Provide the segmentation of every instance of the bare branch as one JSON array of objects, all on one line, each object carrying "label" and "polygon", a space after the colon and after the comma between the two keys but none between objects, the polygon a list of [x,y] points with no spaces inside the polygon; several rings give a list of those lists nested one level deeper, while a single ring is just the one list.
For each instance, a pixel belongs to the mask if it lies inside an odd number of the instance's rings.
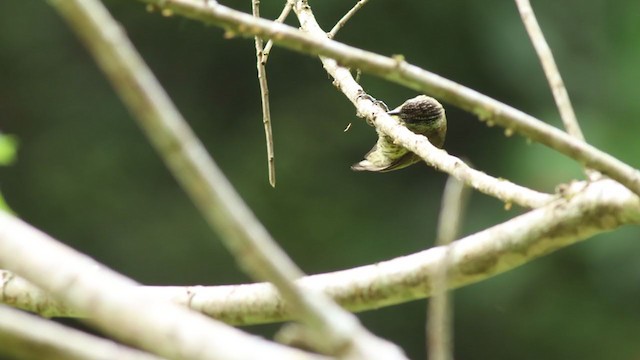
[{"label": "bare branch", "polygon": [[[569,96],[549,46],[545,39],[532,8],[529,0],[516,0],[516,4],[520,13],[523,23],[530,38],[541,63],[553,95],[555,101],[560,113],[561,118],[568,133],[578,139],[584,141],[584,136],[581,130],[570,100]],[[587,175],[593,180],[598,178],[599,174],[587,171]]]},{"label": "bare branch", "polygon": [[141,351],[58,324],[54,322],[13,309],[6,306],[0,306],[0,353],[15,359],[46,359],[95,360],[104,359],[139,360],[162,360],[160,358]]},{"label": "bare branch", "polygon": [[[88,315],[87,321],[115,337],[159,355],[174,359],[232,359],[241,360],[261,358],[284,359],[323,359],[321,357],[273,343],[245,333],[165,300],[160,300],[149,294],[132,292],[137,283],[107,268],[85,255],[79,253],[32,227],[14,216],[0,211],[0,266],[15,272],[83,314]],[[77,0],[88,5],[89,0]],[[70,0],[61,0],[67,5]]]},{"label": "bare branch", "polygon": [[[257,65],[257,71],[261,95],[262,111],[266,145],[267,146],[268,172],[269,182],[272,187],[276,186],[274,147],[271,122],[270,106],[269,99],[269,94],[265,64],[266,62],[263,51],[263,41],[261,37],[255,35],[255,42]],[[252,0],[252,6],[253,16],[259,19],[260,15],[259,7],[260,0]]]},{"label": "bare branch", "polygon": [[[121,97],[176,177],[212,226],[220,232],[232,252],[242,254],[237,259],[248,273],[266,280],[286,282],[304,275],[297,267],[277,246],[274,241],[239,197],[171,101],[123,32],[100,3],[93,0],[84,2],[79,0],[65,1],[58,0],[53,2],[85,42]],[[93,4],[94,8],[84,8],[85,4]]]},{"label": "bare branch", "polygon": [[417,135],[401,125],[375,104],[366,98],[358,97],[358,92],[362,91],[347,69],[338,67],[335,61],[325,58],[325,68],[331,75],[341,79],[338,83],[342,86],[341,89],[356,105],[360,114],[364,114],[367,118],[372,119],[376,127],[406,148],[419,156],[430,166],[440,171],[448,173],[474,189],[497,198],[507,204],[514,203],[524,207],[534,208],[539,207],[552,201],[554,197],[548,194],[538,192],[503,179],[498,179],[470,167],[458,158],[450,155],[445,151],[437,148],[430,143],[426,137]]},{"label": "bare branch", "polygon": [[469,189],[456,179],[450,176],[446,183],[441,208],[440,215],[438,221],[438,229],[436,245],[441,246],[445,246],[449,244],[458,237],[469,194]]},{"label": "bare branch", "polygon": [[445,246],[447,250],[435,272],[432,286],[433,290],[432,297],[428,304],[427,337],[427,346],[428,360],[447,360],[453,358],[453,327],[452,295],[447,293],[448,268],[451,261],[451,249],[450,244],[458,235],[468,197],[468,188],[463,184],[453,177],[449,177],[445,187],[438,225],[438,231],[436,245]]},{"label": "bare branch", "polygon": [[[322,352],[345,357],[352,356],[370,359],[405,359],[402,351],[394,345],[375,337],[362,327],[355,316],[343,310],[323,294],[304,291],[292,281],[304,275],[277,244],[236,192],[182,117],[124,33],[102,4],[96,0],[58,0],[52,2],[82,39],[103,69],[117,91],[174,175],[212,227],[220,233],[225,244],[245,271],[254,278],[269,281],[275,285],[298,319],[307,325],[307,330],[314,334],[312,346]],[[261,19],[251,16],[256,22]]]},{"label": "bare branch", "polygon": [[207,7],[197,0],[138,0],[165,7],[183,16],[224,27],[230,31],[247,36],[258,35],[273,39],[275,43],[287,48],[304,53],[329,57],[334,59],[344,66],[350,66],[443,100],[479,116],[480,120],[505,127],[510,132],[515,132],[548,146],[618,181],[640,195],[640,171],[582,141],[576,139],[564,132],[514,108],[473,90],[408,63],[399,57],[389,58],[356,48],[319,36],[312,36],[288,26],[261,19],[255,19],[250,15],[217,4]]},{"label": "bare branch", "polygon": [[[552,196],[517,185],[506,180],[499,180],[479,171],[472,169],[459,159],[448,154],[432,145],[426,137],[413,133],[405,127],[400,125],[369,97],[363,96],[365,93],[361,86],[354,79],[349,69],[339,66],[335,60],[324,57],[320,57],[326,71],[334,80],[334,85],[355,105],[358,115],[365,118],[385,134],[389,136],[396,142],[419,156],[429,165],[438,170],[446,172],[468,185],[484,193],[494,196],[508,204],[515,203],[525,207],[538,207],[552,200]],[[324,33],[317,23],[309,7],[300,2],[296,2],[294,9],[298,16],[303,29],[313,35],[321,37]]]},{"label": "bare branch", "polygon": [[526,29],[538,56],[548,81],[565,127],[568,133],[580,140],[584,140],[583,134],[578,123],[566,89],[556,64],[552,53],[546,41],[532,9],[529,0],[516,0],[516,3]]},{"label": "bare branch", "polygon": [[[451,289],[478,282],[510,270],[548,254],[624,224],[640,224],[640,199],[618,183],[606,179],[591,183],[577,182],[563,190],[563,197],[550,204],[454,242],[448,248],[451,253],[451,261],[447,271],[449,275],[447,286]],[[321,291],[330,296],[342,306],[352,311],[365,311],[424,298],[433,295],[433,277],[447,250],[443,247],[436,247],[415,254],[352,269],[304,277],[297,282],[304,288]],[[142,287],[128,290],[122,296],[131,296],[139,292],[157,299],[167,299],[226,322],[241,325],[275,322],[291,319],[291,313],[273,286],[267,283],[205,287]],[[31,301],[31,295],[41,293],[37,289],[22,283],[14,289],[11,280],[0,289],[0,301],[36,312],[43,310],[52,300],[45,300],[45,296],[34,296],[37,302]],[[1,279],[13,279],[9,273],[0,271]],[[47,312],[49,316],[68,316],[71,314]],[[53,309],[66,310],[69,306],[57,305]]]},{"label": "bare branch", "polygon": [[369,0],[359,0],[354,6],[354,7],[347,12],[336,24],[330,31],[327,35],[329,38],[333,39],[339,30],[359,11]]}]

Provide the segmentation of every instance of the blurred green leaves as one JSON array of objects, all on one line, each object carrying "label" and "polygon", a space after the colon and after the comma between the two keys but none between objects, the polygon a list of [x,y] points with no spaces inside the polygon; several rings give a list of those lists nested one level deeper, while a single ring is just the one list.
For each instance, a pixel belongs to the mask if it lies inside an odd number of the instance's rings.
[{"label": "blurred green leaves", "polygon": [[[372,263],[422,250],[433,236],[445,176],[423,165],[388,174],[357,174],[348,170],[376,136],[374,130],[356,118],[352,107],[331,85],[316,59],[275,48],[268,63],[279,185],[275,191],[267,183],[259,93],[255,71],[255,51],[252,40],[224,39],[222,30],[176,16],[167,18],[150,14],[136,1],[106,0],[107,4],[229,179],[283,248],[310,274]],[[247,282],[144,138],[85,49],[44,1],[0,1],[0,69],[0,125],[10,136],[0,134],[0,189],[23,218],[115,269],[147,284],[225,284]],[[456,291],[456,357],[503,359],[638,359],[637,335],[640,331],[640,296],[639,227],[627,227],[570,248],[503,275]],[[403,53],[407,60],[507,103],[557,126],[561,124],[551,93],[512,1],[372,1],[338,35],[340,41],[385,55]],[[576,1],[534,3],[534,8],[558,63],[588,141],[637,167],[640,144],[638,138],[640,110],[636,89],[640,74],[639,1]],[[485,127],[471,115],[446,104],[450,125],[446,148],[450,154],[468,157],[478,169],[539,190],[552,191],[557,184],[584,176],[579,165],[548,149],[517,136],[506,138],[502,129]],[[417,302],[359,315],[373,331],[399,344],[411,358],[424,358],[424,304]],[[473,195],[463,233],[470,234],[518,215],[520,210],[504,211],[502,203],[484,195]],[[370,94],[392,106],[418,94],[363,74],[361,82]],[[330,28],[355,2],[331,0],[314,4],[314,11],[323,27]],[[277,17],[284,2],[263,2],[264,18]],[[248,11],[250,3],[225,2]],[[354,122],[350,132],[342,132],[348,122]],[[19,162],[16,158],[16,139],[20,146]],[[598,328],[601,341],[592,341]],[[286,23],[297,26],[292,15]]]},{"label": "blurred green leaves", "polygon": [[18,141],[15,136],[8,135],[0,133],[0,165],[6,166],[11,164],[15,161],[17,149]]},{"label": "blurred green leaves", "polygon": [[[17,148],[18,142],[17,137],[0,133],[0,166],[4,166],[11,165],[15,161],[16,157]],[[6,203],[0,191],[0,210],[7,211],[11,211]]]}]

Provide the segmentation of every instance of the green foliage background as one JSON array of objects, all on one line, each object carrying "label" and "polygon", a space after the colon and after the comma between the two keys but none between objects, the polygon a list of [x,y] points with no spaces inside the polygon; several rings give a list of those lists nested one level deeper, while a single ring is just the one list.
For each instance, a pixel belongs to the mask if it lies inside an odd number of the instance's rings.
[{"label": "green foliage background", "polygon": [[[278,185],[274,190],[268,184],[253,40],[223,38],[223,30],[185,19],[150,13],[137,1],[112,0],[106,3],[235,187],[282,246],[308,274],[355,267],[418,251],[432,245],[445,175],[421,165],[389,174],[355,174],[348,169],[374,144],[374,131],[358,119],[348,101],[334,89],[317,59],[275,48],[268,65],[276,154]],[[200,285],[230,284],[248,281],[174,181],[82,45],[45,1],[0,1],[0,130],[17,136],[21,145],[14,165],[0,168],[0,190],[13,210],[27,221],[111,267],[145,284]],[[640,248],[638,227],[627,227],[562,251],[495,278],[455,292],[456,359],[604,359],[639,358],[640,308]],[[386,55],[403,54],[407,60],[521,109],[559,127],[559,117],[542,72],[512,1],[391,1],[373,0],[339,33],[337,40]],[[637,87],[640,79],[640,1],[571,0],[533,3],[568,88],[588,141],[637,167],[640,104]],[[452,154],[469,158],[478,169],[551,193],[556,184],[583,177],[578,166],[564,157],[518,136],[506,139],[501,128],[488,128],[458,109],[447,107],[450,128],[446,148]],[[420,301],[361,314],[362,321],[376,333],[400,344],[413,359],[424,358],[424,301]],[[474,193],[462,233],[469,234],[522,213],[518,207],[507,212],[497,200]],[[415,93],[364,74],[361,82],[369,93],[393,107]],[[328,30],[352,5],[352,1],[311,1],[320,23]],[[262,1],[263,15],[274,19],[284,1]],[[223,1],[227,5],[249,12],[248,1]],[[277,327],[272,325],[249,328],[268,337]],[[351,131],[342,131],[352,121]]]}]

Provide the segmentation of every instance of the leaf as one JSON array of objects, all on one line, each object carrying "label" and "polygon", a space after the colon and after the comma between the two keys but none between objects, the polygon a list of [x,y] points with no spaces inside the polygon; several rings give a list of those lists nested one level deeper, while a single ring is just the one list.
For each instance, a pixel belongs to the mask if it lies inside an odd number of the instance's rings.
[{"label": "leaf", "polygon": [[11,165],[15,161],[16,157],[17,148],[18,142],[17,137],[9,135],[5,135],[0,133],[0,166],[4,166]]}]

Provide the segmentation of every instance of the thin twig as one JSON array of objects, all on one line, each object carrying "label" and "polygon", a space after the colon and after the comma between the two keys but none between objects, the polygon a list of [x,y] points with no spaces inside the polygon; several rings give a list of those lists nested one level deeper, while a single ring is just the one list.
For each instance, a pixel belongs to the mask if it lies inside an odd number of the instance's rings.
[{"label": "thin twig", "polygon": [[[355,316],[343,310],[322,293],[304,291],[292,281],[303,276],[302,272],[278,245],[240,197],[195,135],[119,26],[100,2],[96,0],[57,0],[52,2],[63,14],[85,43],[111,82],[173,174],[192,199],[212,228],[221,234],[221,239],[244,270],[255,279],[268,281],[275,285],[298,319],[306,325],[315,342],[308,344],[319,351],[338,356],[358,356],[371,359],[405,359],[401,350],[393,344],[375,337],[362,327]],[[256,22],[261,19],[251,16]]]},{"label": "thin twig", "polygon": [[[527,32],[530,38],[541,63],[548,82],[565,128],[569,134],[580,140],[585,140],[573,108],[567,91],[550,48],[545,39],[529,0],[516,0],[516,4]],[[587,175],[593,180],[599,178],[599,174],[587,170]]]},{"label": "thin twig", "polygon": [[325,56],[339,61],[341,65],[352,67],[430,95],[475,114],[482,120],[490,124],[497,124],[556,150],[618,181],[636,193],[640,195],[640,171],[604,152],[564,132],[514,108],[464,86],[408,63],[398,57],[390,58],[349,46],[317,35],[310,36],[305,32],[283,24],[276,23],[262,19],[256,19],[249,15],[215,3],[206,8],[199,0],[138,0],[146,3],[150,3],[170,9],[177,14],[227,28],[236,33],[251,36],[259,35],[274,39],[275,43],[292,50],[312,55]]},{"label": "thin twig", "polygon": [[328,38],[333,39],[337,33],[356,13],[358,11],[370,0],[359,0],[354,6],[354,7],[347,12],[336,24],[330,31],[327,35]]},{"label": "thin twig", "polygon": [[[285,5],[281,13],[278,17],[274,22],[279,23],[283,23],[287,17],[291,10],[293,6],[293,0],[287,0]],[[267,63],[273,44],[273,40],[269,39],[263,50],[262,60],[263,66]]]},{"label": "thin twig", "polygon": [[431,299],[428,304],[428,317],[426,330],[427,336],[427,345],[428,360],[447,360],[453,358],[453,339],[452,322],[453,312],[451,306],[453,297],[447,292],[448,270],[451,262],[452,246],[449,246],[458,235],[469,193],[467,187],[462,183],[453,177],[449,177],[445,186],[438,224],[438,232],[435,245],[446,246],[447,250],[435,272],[432,285],[433,290]]},{"label": "thin twig", "polygon": [[[272,130],[268,85],[263,50],[263,41],[261,37],[255,35],[255,40],[257,71],[261,95],[263,122],[267,151],[268,176],[269,182],[272,187],[275,187],[276,183],[275,167],[274,144]],[[253,14],[256,18],[260,18],[259,4],[260,6],[260,0],[252,0],[252,8]]]}]

